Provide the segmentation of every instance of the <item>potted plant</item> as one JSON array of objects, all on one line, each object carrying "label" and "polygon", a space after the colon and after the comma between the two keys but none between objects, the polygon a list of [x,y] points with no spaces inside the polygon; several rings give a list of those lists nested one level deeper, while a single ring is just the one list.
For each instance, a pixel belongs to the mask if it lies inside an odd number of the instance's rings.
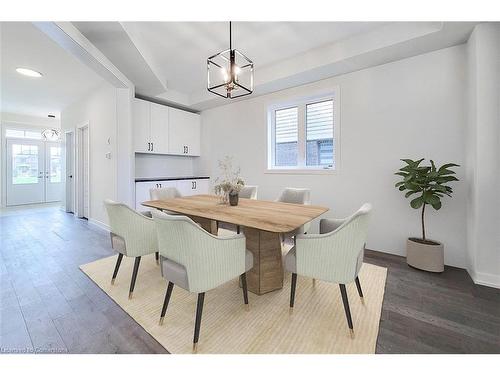
[{"label": "potted plant", "polygon": [[229,203],[232,207],[238,204],[240,190],[244,185],[244,181],[240,177],[240,167],[233,168],[233,161],[232,157],[227,156],[222,160],[218,160],[219,167],[221,171],[221,176],[216,179],[216,184],[214,187],[215,193],[221,197],[221,203],[225,204]]},{"label": "potted plant", "polygon": [[452,188],[449,185],[450,182],[459,180],[454,176],[455,172],[451,168],[460,166],[453,163],[444,164],[438,169],[432,159],[429,165],[420,165],[424,159],[414,161],[410,159],[401,159],[406,165],[394,174],[401,176],[403,180],[396,183],[396,187],[401,191],[406,191],[405,198],[411,198],[410,206],[415,209],[421,209],[421,216],[422,238],[408,238],[407,243],[407,263],[411,266],[420,269],[432,272],[442,272],[444,269],[444,247],[441,243],[431,240],[426,237],[425,219],[425,209],[429,204],[434,210],[439,210],[442,205],[441,200],[445,195],[451,197],[453,192]]}]

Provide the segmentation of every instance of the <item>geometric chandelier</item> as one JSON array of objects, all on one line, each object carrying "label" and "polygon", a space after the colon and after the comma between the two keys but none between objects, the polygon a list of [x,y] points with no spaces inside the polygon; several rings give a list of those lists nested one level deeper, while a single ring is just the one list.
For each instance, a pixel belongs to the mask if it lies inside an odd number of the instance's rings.
[{"label": "geometric chandelier", "polygon": [[229,49],[223,51],[211,56],[207,60],[207,87],[208,91],[222,97],[232,99],[248,95],[253,92],[254,80],[253,62],[238,50],[232,48],[232,37],[231,22],[229,22]]}]

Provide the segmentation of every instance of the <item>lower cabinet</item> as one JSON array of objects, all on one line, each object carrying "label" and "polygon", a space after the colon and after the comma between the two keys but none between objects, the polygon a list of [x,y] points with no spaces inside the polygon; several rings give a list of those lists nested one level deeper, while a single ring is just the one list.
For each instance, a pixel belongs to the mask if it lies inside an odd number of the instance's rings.
[{"label": "lower cabinet", "polygon": [[191,179],[187,180],[175,180],[159,181],[135,182],[136,189],[135,194],[135,209],[139,211],[149,211],[150,208],[141,205],[142,202],[151,200],[149,190],[153,188],[172,187],[176,187],[179,191],[181,195],[186,196],[201,194],[209,194],[209,179]]}]

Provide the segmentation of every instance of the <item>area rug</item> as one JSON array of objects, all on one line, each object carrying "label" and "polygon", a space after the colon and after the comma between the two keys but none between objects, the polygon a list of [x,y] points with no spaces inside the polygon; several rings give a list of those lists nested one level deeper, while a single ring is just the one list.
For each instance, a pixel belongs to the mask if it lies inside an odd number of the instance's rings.
[{"label": "area rug", "polygon": [[[236,279],[206,293],[198,349],[198,353],[216,353],[220,354],[237,353],[332,353],[375,353],[387,272],[386,268],[364,263],[359,276],[365,297],[363,305],[359,297],[354,282],[347,287],[355,334],[354,338],[350,337],[338,285],[317,281],[314,287],[311,279],[298,276],[294,311],[289,310],[290,274],[286,274],[283,289],[259,296],[249,292],[249,311],[244,308],[242,291]],[[167,350],[172,354],[192,353],[192,344],[197,295],[174,286],[166,317],[162,326],[158,324],[167,283],[161,276],[153,255],[142,258],[133,298],[128,300],[128,292],[134,259],[124,257],[114,286],[110,282],[117,256],[105,258],[79,267],[89,277]]]}]

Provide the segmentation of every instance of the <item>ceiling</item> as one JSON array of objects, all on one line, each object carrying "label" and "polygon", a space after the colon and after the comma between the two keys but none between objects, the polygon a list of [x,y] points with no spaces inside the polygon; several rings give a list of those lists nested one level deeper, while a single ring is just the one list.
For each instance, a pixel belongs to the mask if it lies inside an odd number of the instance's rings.
[{"label": "ceiling", "polygon": [[[465,42],[476,23],[456,22],[233,22],[233,46],[253,60],[255,68],[255,88],[253,96],[270,92],[389,62]],[[136,93],[142,96],[199,110],[227,103],[226,99],[218,98],[207,92],[206,58],[229,47],[229,22],[73,22],[74,26],[117,67],[135,85]]]},{"label": "ceiling", "polygon": [[[43,33],[32,24],[28,22],[1,22],[1,98],[0,107],[2,112],[16,113],[41,117],[46,117],[49,113],[60,117],[60,113],[64,108],[95,87],[102,84],[103,80],[90,69],[57,45]],[[43,78],[32,78],[21,75],[16,72],[16,67],[26,67],[43,73]]]},{"label": "ceiling", "polygon": [[[159,68],[160,79],[165,80],[168,88],[188,95],[206,88],[206,58],[229,47],[229,22],[122,22],[122,26],[134,39],[135,35],[140,36],[140,48],[146,51],[152,51],[152,56]],[[251,58],[255,62],[256,72],[260,68],[283,59],[289,58],[313,48],[338,41],[353,35],[368,31],[380,26],[380,23],[357,22],[345,23],[333,22],[243,22],[233,24],[233,46]],[[73,23],[98,48],[117,36],[105,32],[103,24],[98,22],[84,23]],[[117,49],[119,44],[107,44],[103,52],[109,57]],[[121,55],[110,59],[116,66],[125,56]],[[126,75],[135,75],[134,69],[127,69]],[[142,69],[137,64],[135,69]]]},{"label": "ceiling", "polygon": [[[38,26],[25,22],[3,22],[1,37],[1,111],[47,117],[48,112],[59,116],[61,110],[109,78],[100,72],[106,64],[112,66],[111,78],[122,73],[135,87],[136,94],[160,102],[199,111],[228,103],[226,99],[217,97],[206,90],[206,58],[229,47],[228,22],[76,22],[68,23],[46,22]],[[252,95],[241,100],[409,57],[462,43],[467,40],[475,24],[468,22],[235,22],[233,26],[233,46],[253,60],[255,65],[255,87]],[[15,68],[21,66],[31,68],[45,74],[40,80],[26,77],[15,72]],[[95,54],[86,52],[93,49],[102,54],[100,58],[89,58]],[[72,50],[73,41],[77,41],[80,49]]]}]

